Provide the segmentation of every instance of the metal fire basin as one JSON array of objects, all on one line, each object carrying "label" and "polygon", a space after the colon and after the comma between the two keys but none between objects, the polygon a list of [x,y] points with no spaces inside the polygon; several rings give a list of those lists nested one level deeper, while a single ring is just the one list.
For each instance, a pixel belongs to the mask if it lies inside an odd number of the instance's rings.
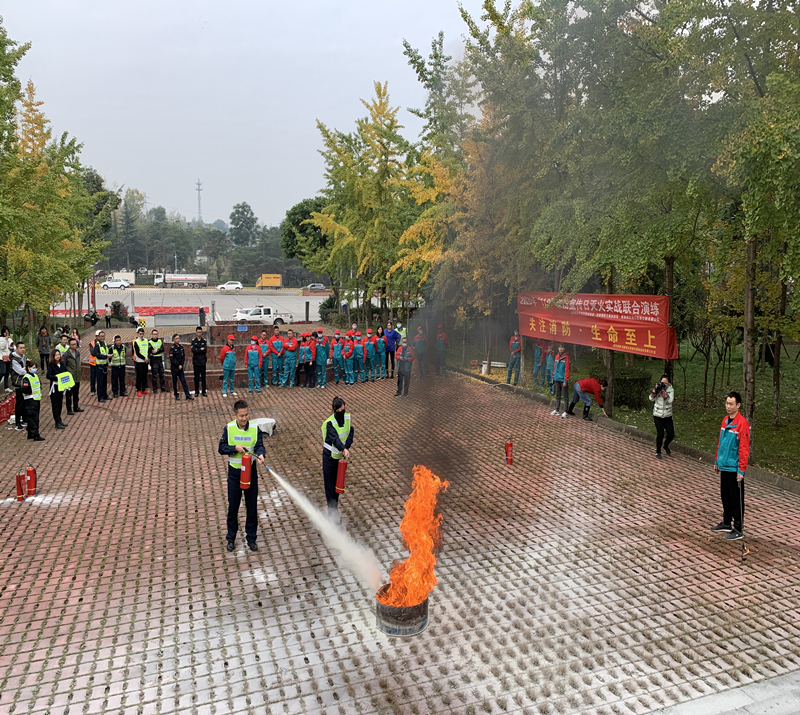
[{"label": "metal fire basin", "polygon": [[422,603],[408,607],[396,607],[384,605],[378,598],[388,590],[390,584],[386,584],[376,593],[376,617],[378,630],[390,636],[412,636],[420,633],[428,626],[428,597]]}]

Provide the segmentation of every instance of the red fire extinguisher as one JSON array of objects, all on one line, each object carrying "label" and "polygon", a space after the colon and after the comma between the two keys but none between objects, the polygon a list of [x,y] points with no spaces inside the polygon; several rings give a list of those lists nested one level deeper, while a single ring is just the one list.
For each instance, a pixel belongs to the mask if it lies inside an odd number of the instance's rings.
[{"label": "red fire extinguisher", "polygon": [[505,442],[505,447],[506,461],[507,465],[513,465],[513,443],[511,437]]},{"label": "red fire extinguisher", "polygon": [[245,490],[250,488],[251,483],[252,461],[252,456],[248,453],[242,454],[242,462],[240,480],[240,485],[241,489]]},{"label": "red fire extinguisher", "polygon": [[19,502],[26,500],[27,488],[26,483],[27,473],[23,471],[17,473],[15,478],[16,484],[16,492],[17,490],[16,500]]},{"label": "red fire extinguisher", "polygon": [[335,489],[336,493],[340,494],[345,492],[345,479],[347,468],[347,463],[344,459],[340,459],[338,464],[337,471],[337,479]]},{"label": "red fire extinguisher", "polygon": [[27,496],[34,496],[38,493],[37,486],[37,474],[36,470],[33,466],[29,464],[26,470],[27,492]]}]

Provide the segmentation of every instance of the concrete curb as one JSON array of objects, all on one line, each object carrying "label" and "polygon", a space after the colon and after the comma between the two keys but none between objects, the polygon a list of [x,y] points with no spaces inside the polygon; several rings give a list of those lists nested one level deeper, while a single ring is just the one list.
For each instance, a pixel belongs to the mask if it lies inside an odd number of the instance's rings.
[{"label": "concrete curb", "polygon": [[[763,469],[754,465],[748,465],[746,476],[760,483],[800,496],[800,481]],[[515,394],[531,399],[551,408],[555,406],[555,400],[547,396],[532,392],[520,387],[506,384],[483,375],[478,375],[462,368],[448,366],[448,370],[458,373]],[[654,444],[656,439],[655,435],[644,432],[633,426],[623,424],[603,416],[590,414],[590,419],[600,426],[625,435],[643,443]],[[714,461],[714,454],[686,445],[674,441],[671,445],[671,450],[693,458],[706,464],[713,465]]]}]

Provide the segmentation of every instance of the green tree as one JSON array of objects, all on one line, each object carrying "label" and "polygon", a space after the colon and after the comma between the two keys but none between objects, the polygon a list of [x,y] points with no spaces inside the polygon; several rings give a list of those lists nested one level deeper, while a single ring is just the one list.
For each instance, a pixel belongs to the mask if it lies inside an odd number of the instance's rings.
[{"label": "green tree", "polygon": [[255,242],[257,234],[257,227],[258,221],[251,207],[246,202],[242,202],[235,205],[230,215],[230,228],[228,234],[233,244],[239,247],[249,247]]}]

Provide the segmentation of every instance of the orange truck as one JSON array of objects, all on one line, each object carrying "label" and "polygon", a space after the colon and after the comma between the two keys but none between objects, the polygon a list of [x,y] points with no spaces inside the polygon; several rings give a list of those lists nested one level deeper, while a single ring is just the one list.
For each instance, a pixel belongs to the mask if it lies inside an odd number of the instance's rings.
[{"label": "orange truck", "polygon": [[269,274],[265,273],[258,278],[255,287],[262,290],[266,288],[280,288],[282,284],[282,278],[281,274]]}]

